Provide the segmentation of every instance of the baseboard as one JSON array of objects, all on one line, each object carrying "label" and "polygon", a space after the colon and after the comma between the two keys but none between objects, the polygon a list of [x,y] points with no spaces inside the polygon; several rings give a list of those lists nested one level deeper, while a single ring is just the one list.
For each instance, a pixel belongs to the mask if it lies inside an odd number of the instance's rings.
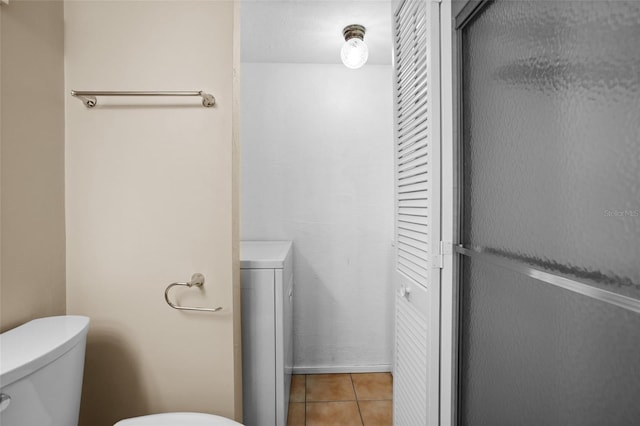
[{"label": "baseboard", "polygon": [[293,367],[293,374],[324,374],[347,373],[362,373],[385,372],[391,372],[392,368],[391,364],[378,364],[374,365],[341,366],[299,366]]}]

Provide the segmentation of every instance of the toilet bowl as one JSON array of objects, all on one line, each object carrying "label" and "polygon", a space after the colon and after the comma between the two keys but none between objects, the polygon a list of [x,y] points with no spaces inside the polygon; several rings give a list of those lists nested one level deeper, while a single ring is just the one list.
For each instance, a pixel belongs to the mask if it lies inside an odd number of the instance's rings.
[{"label": "toilet bowl", "polygon": [[113,426],[204,426],[241,426],[241,424],[227,418],[209,414],[185,412],[178,412],[174,413],[167,413],[150,415],[121,420]]}]

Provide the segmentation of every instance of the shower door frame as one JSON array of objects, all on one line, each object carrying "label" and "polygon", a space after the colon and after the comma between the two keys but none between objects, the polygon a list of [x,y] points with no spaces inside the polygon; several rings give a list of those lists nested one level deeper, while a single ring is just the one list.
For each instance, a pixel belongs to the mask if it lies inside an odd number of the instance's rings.
[{"label": "shower door frame", "polygon": [[452,123],[454,134],[452,142],[454,153],[453,159],[454,163],[453,171],[456,184],[453,193],[455,219],[453,223],[454,243],[452,247],[453,257],[453,280],[451,284],[455,292],[452,302],[454,306],[452,321],[453,342],[452,349],[452,377],[453,391],[451,395],[452,410],[451,425],[459,425],[460,399],[460,364],[462,359],[460,341],[462,323],[461,319],[462,291],[462,256],[465,255],[461,249],[463,245],[462,237],[463,233],[464,184],[463,172],[464,152],[463,145],[464,141],[463,120],[463,39],[462,32],[465,26],[471,22],[474,16],[481,12],[494,1],[492,0],[465,0],[459,1],[453,0],[453,5],[456,12],[451,21],[453,68],[453,118]]},{"label": "shower door frame", "polygon": [[441,64],[442,150],[441,189],[442,199],[441,226],[443,265],[441,277],[441,331],[440,405],[441,425],[458,425],[459,398],[459,353],[460,317],[461,259],[462,253],[458,250],[461,244],[463,195],[462,163],[463,159],[462,102],[462,39],[461,30],[472,17],[494,1],[492,0],[443,0],[441,11],[441,45],[442,59]]},{"label": "shower door frame", "polygon": [[461,332],[462,256],[482,260],[565,290],[635,312],[640,314],[640,299],[633,298],[593,287],[584,283],[514,261],[503,261],[496,256],[475,251],[464,247],[462,243],[464,195],[463,158],[463,104],[462,29],[495,0],[442,0],[441,17],[441,61],[442,151],[441,190],[442,200],[441,229],[444,251],[441,281],[441,364],[440,377],[441,425],[458,425],[460,408],[460,376],[461,348],[459,344]]}]

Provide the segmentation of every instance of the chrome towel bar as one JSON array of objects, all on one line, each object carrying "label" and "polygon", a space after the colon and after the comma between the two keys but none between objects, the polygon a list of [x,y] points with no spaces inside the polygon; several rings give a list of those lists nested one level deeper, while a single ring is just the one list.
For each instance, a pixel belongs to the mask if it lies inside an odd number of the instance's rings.
[{"label": "chrome towel bar", "polygon": [[207,312],[216,312],[222,310],[222,307],[211,308],[195,307],[185,307],[177,305],[173,303],[169,300],[169,291],[172,287],[176,286],[197,287],[202,287],[204,283],[205,278],[203,274],[198,273],[194,273],[191,278],[190,282],[176,282],[169,285],[166,289],[164,295],[166,303],[171,307],[178,310],[204,311]]},{"label": "chrome towel bar", "polygon": [[213,107],[216,101],[213,95],[200,91],[76,91],[71,91],[71,95],[80,99],[84,103],[87,108],[92,108],[96,106],[97,102],[96,96],[198,96],[202,97],[202,105],[205,107]]}]

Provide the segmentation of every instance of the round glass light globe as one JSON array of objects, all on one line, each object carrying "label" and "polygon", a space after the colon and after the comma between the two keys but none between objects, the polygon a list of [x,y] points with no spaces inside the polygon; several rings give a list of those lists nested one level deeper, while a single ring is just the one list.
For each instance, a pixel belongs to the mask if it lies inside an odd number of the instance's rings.
[{"label": "round glass light globe", "polygon": [[368,58],[368,47],[363,41],[358,38],[351,38],[350,40],[346,41],[341,50],[341,59],[345,66],[351,69],[357,69],[363,66],[366,62]]}]

